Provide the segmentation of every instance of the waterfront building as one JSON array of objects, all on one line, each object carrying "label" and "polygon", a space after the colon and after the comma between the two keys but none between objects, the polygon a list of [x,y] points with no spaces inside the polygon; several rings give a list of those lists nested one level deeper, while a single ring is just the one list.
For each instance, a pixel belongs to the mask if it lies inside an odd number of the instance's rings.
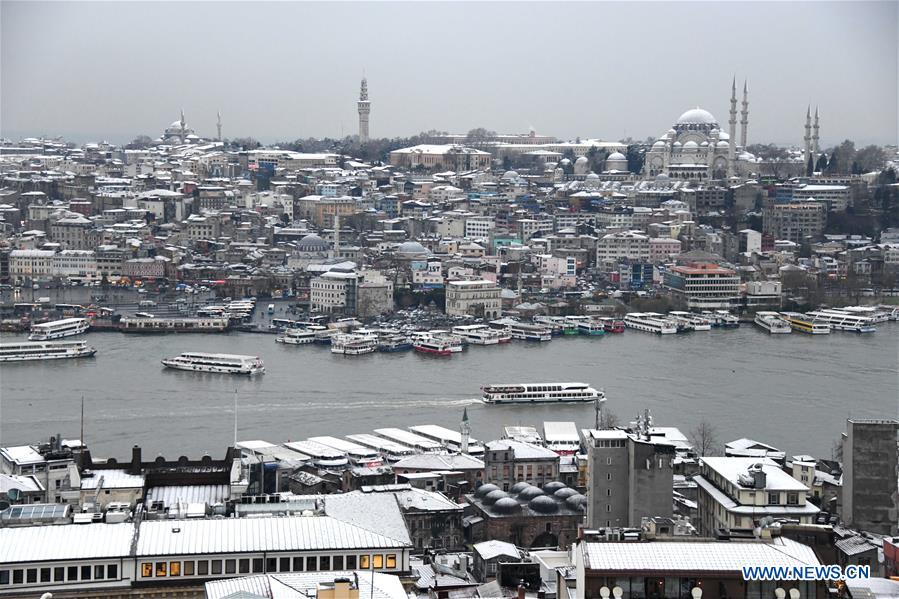
[{"label": "waterfront building", "polygon": [[896,535],[899,521],[899,493],[897,489],[897,432],[899,428],[899,420],[848,419],[847,430],[842,436],[843,481],[842,494],[842,519],[847,525],[860,530],[885,535]]},{"label": "waterfront building", "polygon": [[765,517],[795,519],[801,524],[813,523],[820,509],[808,500],[809,488],[782,470],[779,464],[767,458],[747,457],[705,457],[700,459],[700,473],[694,477],[698,490],[698,528],[700,535],[713,536],[720,530],[739,529],[751,529],[758,526],[760,521]]},{"label": "waterfront building", "polygon": [[25,249],[14,249],[9,254],[9,277],[12,281],[19,282],[47,279],[51,277],[53,272],[53,259],[55,252],[51,250]]},{"label": "waterfront building", "polygon": [[495,283],[485,280],[473,280],[471,281],[448,281],[446,288],[446,315],[451,316],[475,316],[487,319],[499,318],[502,313],[500,294],[500,289]]},{"label": "waterfront building", "polygon": [[703,310],[714,309],[729,309],[739,302],[740,277],[734,270],[710,263],[693,263],[686,266],[674,266],[664,272],[664,285],[674,296],[685,301],[689,309]]},{"label": "waterfront building", "polygon": [[661,437],[640,433],[631,433],[621,430],[587,430],[584,441],[587,445],[588,474],[587,479],[587,526],[591,528],[614,527],[638,527],[643,517],[660,516],[671,517],[673,509],[673,461],[676,451],[676,446],[667,442]]},{"label": "waterfront building", "polygon": [[32,477],[39,482],[43,490],[36,500],[47,503],[78,503],[78,483],[70,478],[74,472],[77,478],[76,460],[78,456],[74,450],[81,448],[80,440],[61,440],[58,435],[54,435],[46,444],[37,445],[15,446],[0,448],[0,474],[22,477]]},{"label": "waterfront building", "polygon": [[496,485],[504,491],[521,481],[540,487],[549,482],[559,479],[560,457],[556,452],[538,445],[508,439],[488,442],[485,446],[484,460],[485,464],[485,481]]}]

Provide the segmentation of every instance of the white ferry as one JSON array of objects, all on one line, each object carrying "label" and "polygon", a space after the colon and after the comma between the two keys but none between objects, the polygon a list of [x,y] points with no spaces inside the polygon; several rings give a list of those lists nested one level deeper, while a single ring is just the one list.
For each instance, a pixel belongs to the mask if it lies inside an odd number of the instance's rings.
[{"label": "white ferry", "polygon": [[505,335],[500,331],[483,324],[477,324],[473,325],[463,325],[452,327],[452,333],[460,338],[465,342],[475,345],[494,345],[511,341],[511,337]]},{"label": "white ferry", "polygon": [[580,335],[597,336],[603,336],[606,332],[605,322],[588,317],[571,317],[570,322],[574,322],[577,326],[577,330]]},{"label": "white ferry", "polygon": [[88,321],[84,318],[67,318],[65,319],[32,325],[29,340],[34,341],[46,341],[85,333],[89,327]]},{"label": "white ferry", "polygon": [[712,326],[712,322],[709,318],[689,312],[679,311],[672,311],[667,315],[690,330],[699,331],[711,330]]},{"label": "white ferry", "polygon": [[284,330],[282,334],[276,337],[275,341],[279,343],[299,345],[314,343],[316,336],[316,331],[314,330],[303,328],[289,328]]},{"label": "white ferry", "polygon": [[418,352],[442,356],[449,356],[455,351],[455,347],[461,347],[461,341],[445,337],[423,336],[419,336],[413,340],[413,349]]},{"label": "white ferry", "polygon": [[718,322],[718,326],[726,328],[738,328],[740,324],[738,317],[725,310],[716,310],[714,314]]},{"label": "white ferry", "polygon": [[761,311],[756,313],[754,323],[771,334],[788,334],[792,332],[792,328],[789,322],[783,319],[777,312],[767,311]]},{"label": "white ferry", "polygon": [[490,323],[492,327],[503,329],[510,335],[512,339],[543,342],[552,340],[552,329],[544,325],[529,324],[510,319],[500,319]]},{"label": "white ferry", "polygon": [[374,334],[336,334],[331,341],[331,352],[336,354],[351,355],[361,355],[376,352],[378,345],[378,337]]},{"label": "white ferry", "polygon": [[499,384],[486,385],[482,387],[484,402],[494,404],[534,403],[550,403],[591,402],[604,397],[603,393],[584,383],[572,382],[568,383]]},{"label": "white ferry", "polygon": [[819,321],[813,317],[798,313],[792,312],[781,312],[781,317],[785,319],[790,325],[792,329],[798,331],[809,334],[828,334],[832,331],[830,324]]},{"label": "white ferry", "polygon": [[433,338],[447,339],[450,342],[449,347],[451,353],[458,353],[463,351],[465,343],[462,338],[453,334],[447,330],[441,330],[436,329],[423,333]]},{"label": "white ferry", "polygon": [[253,356],[228,354],[193,352],[186,352],[177,357],[162,359],[162,364],[169,368],[199,372],[252,375],[264,373],[264,366],[262,361],[259,357]]},{"label": "white ferry", "polygon": [[658,334],[675,334],[678,330],[675,323],[665,318],[662,314],[654,313],[635,313],[628,313],[624,319],[626,327],[646,332]]},{"label": "white ferry", "polygon": [[89,357],[95,355],[97,349],[86,345],[85,341],[64,341],[62,342],[26,342],[0,343],[0,362],[25,361]]},{"label": "white ferry", "polygon": [[833,330],[836,330],[861,333],[871,333],[876,332],[876,327],[872,318],[839,310],[831,309],[823,309],[810,312],[807,315],[812,317],[817,321],[829,324]]}]

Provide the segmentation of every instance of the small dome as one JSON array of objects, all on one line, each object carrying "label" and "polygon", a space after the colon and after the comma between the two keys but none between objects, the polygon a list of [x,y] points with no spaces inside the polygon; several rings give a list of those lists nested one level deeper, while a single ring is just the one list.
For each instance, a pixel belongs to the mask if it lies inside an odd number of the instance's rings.
[{"label": "small dome", "polygon": [[475,495],[479,497],[483,497],[493,491],[499,490],[499,487],[493,484],[488,483],[482,485],[476,490]]},{"label": "small dome", "polygon": [[494,511],[502,513],[511,513],[520,509],[520,504],[514,499],[510,497],[504,497],[497,500],[493,507]]},{"label": "small dome", "polygon": [[682,148],[686,151],[694,151],[698,149],[698,145],[695,141],[691,140],[683,144]]},{"label": "small dome", "polygon": [[673,143],[673,147],[675,148],[679,148],[682,146],[681,142],[676,141]]},{"label": "small dome", "polygon": [[586,180],[594,180],[599,179],[599,177],[596,173],[592,172],[586,176]]},{"label": "small dome", "polygon": [[563,500],[578,494],[576,490],[567,487],[556,490],[553,495],[557,498]]},{"label": "small dome", "polygon": [[626,156],[619,152],[614,152],[608,156],[607,160],[627,160]]},{"label": "small dome", "polygon": [[400,254],[414,255],[417,254],[427,254],[430,252],[423,245],[415,241],[407,241],[400,244],[397,248],[396,252]]},{"label": "small dome", "polygon": [[700,147],[702,147],[704,148],[709,146],[709,142],[704,140],[700,143]]},{"label": "small dome", "polygon": [[566,158],[562,158],[564,159],[560,160],[559,164],[563,165],[567,165],[571,164],[571,163],[570,159]]},{"label": "small dome", "polygon": [[519,175],[516,171],[512,170],[510,170],[505,172],[502,176],[503,181],[504,180],[508,180],[515,179],[519,177]]},{"label": "small dome", "polygon": [[529,508],[537,512],[544,513],[552,513],[558,511],[558,503],[548,496],[542,495],[531,500],[528,505]]},{"label": "small dome", "polygon": [[652,149],[661,149],[665,147],[666,146],[666,142],[664,140],[660,139],[653,143]]},{"label": "small dome", "polygon": [[330,249],[330,244],[319,236],[315,234],[310,234],[303,237],[297,244],[298,249],[302,251],[313,251],[326,250]]},{"label": "small dome", "polygon": [[565,499],[565,502],[569,509],[574,509],[585,508],[588,501],[588,499],[585,495],[579,494],[574,494]]},{"label": "small dome", "polygon": [[523,490],[531,486],[529,483],[522,481],[514,484],[510,489],[510,494],[518,494]]},{"label": "small dome", "polygon": [[723,141],[719,141],[716,143],[716,147],[721,148],[728,148],[730,144],[726,141],[721,140]]},{"label": "small dome", "polygon": [[548,494],[551,494],[558,490],[567,487],[564,483],[557,481],[551,481],[553,482],[546,483],[543,487],[543,491]]},{"label": "small dome", "polygon": [[696,107],[685,112],[678,118],[677,125],[693,124],[710,125],[716,128],[718,124],[714,116],[706,110]]},{"label": "small dome", "polygon": [[530,485],[527,488],[518,493],[518,497],[519,499],[528,501],[533,499],[544,494],[544,493],[540,488]]},{"label": "small dome", "polygon": [[499,500],[504,498],[508,498],[508,494],[500,489],[496,489],[486,494],[483,498],[483,504],[491,505],[495,503]]},{"label": "small dome", "polygon": [[581,156],[576,159],[575,164],[587,164],[588,160],[586,156]]}]

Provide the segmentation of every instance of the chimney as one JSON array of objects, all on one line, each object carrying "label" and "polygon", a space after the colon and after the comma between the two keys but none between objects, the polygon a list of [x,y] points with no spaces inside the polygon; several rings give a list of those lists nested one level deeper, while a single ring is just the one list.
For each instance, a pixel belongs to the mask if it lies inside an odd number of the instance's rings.
[{"label": "chimney", "polygon": [[766,486],[766,479],[767,477],[763,469],[762,464],[756,464],[750,468],[750,473],[753,477],[754,489],[764,489]]},{"label": "chimney", "polygon": [[130,474],[136,475],[140,474],[142,461],[141,456],[141,449],[139,445],[134,445],[132,449],[132,456],[130,468]]},{"label": "chimney", "polygon": [[525,596],[526,588],[524,584],[524,580],[521,580],[518,586],[517,591],[517,599],[525,599]]}]

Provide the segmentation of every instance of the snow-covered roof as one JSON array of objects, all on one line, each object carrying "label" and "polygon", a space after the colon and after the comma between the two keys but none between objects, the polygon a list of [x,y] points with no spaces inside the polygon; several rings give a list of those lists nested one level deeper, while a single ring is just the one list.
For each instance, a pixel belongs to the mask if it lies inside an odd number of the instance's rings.
[{"label": "snow-covered roof", "polygon": [[514,544],[497,540],[489,540],[479,543],[473,545],[473,550],[480,555],[482,559],[489,560],[501,556],[508,556],[519,560],[521,556],[519,551]]}]

